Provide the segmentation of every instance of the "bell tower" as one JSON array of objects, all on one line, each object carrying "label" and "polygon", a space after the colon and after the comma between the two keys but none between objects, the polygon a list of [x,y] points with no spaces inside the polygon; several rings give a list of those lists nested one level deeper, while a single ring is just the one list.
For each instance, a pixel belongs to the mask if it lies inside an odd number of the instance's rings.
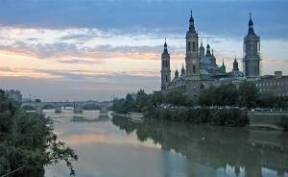
[{"label": "bell tower", "polygon": [[256,34],[254,30],[254,24],[253,22],[251,12],[250,15],[248,34],[245,36],[244,41],[244,54],[243,63],[245,76],[248,78],[256,78],[260,76],[260,64],[261,60],[260,53],[260,37],[257,35]]},{"label": "bell tower", "polygon": [[186,72],[187,76],[193,78],[193,80],[199,80],[200,78],[200,67],[199,54],[198,49],[199,51],[198,40],[198,34],[196,31],[194,24],[194,19],[191,10],[191,16],[189,22],[189,29],[186,34],[186,55],[185,59],[186,65]]},{"label": "bell tower", "polygon": [[167,89],[169,82],[170,84],[171,78],[170,61],[170,53],[169,55],[166,41],[166,37],[165,39],[164,48],[163,52],[161,56],[161,89],[162,91]]}]

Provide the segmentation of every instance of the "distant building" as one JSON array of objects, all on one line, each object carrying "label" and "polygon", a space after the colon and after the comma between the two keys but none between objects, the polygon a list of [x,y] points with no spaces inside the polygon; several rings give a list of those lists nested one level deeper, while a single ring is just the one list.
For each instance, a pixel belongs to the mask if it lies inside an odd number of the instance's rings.
[{"label": "distant building", "polygon": [[164,92],[168,92],[174,90],[180,90],[188,95],[197,96],[201,90],[213,86],[218,86],[222,84],[231,83],[239,84],[244,81],[249,81],[254,82],[261,93],[271,92],[271,94],[278,96],[288,96],[287,87],[288,89],[287,80],[288,76],[282,76],[282,71],[277,71],[274,76],[261,76],[260,67],[261,63],[260,48],[260,37],[255,32],[251,13],[248,25],[248,32],[244,39],[243,72],[240,69],[236,57],[233,62],[233,69],[229,72],[226,71],[226,66],[223,61],[221,66],[217,66],[217,59],[211,46],[208,43],[205,50],[202,41],[199,48],[199,38],[198,33],[195,27],[194,19],[191,10],[191,15],[189,21],[189,28],[186,34],[186,44],[185,67],[182,65],[180,77],[178,70],[175,71],[175,75],[173,79],[171,78],[170,59],[170,55],[168,52],[168,46],[165,38],[164,49],[161,58],[161,90]]},{"label": "distant building", "polygon": [[280,71],[276,71],[274,75],[269,75],[261,77],[261,79],[260,79],[255,82],[256,84],[256,86],[261,94],[266,95],[270,95],[280,97],[288,97],[288,76],[282,76],[282,72]]},{"label": "distant building", "polygon": [[22,103],[22,97],[23,97],[20,91],[18,90],[6,90],[5,92],[9,99],[16,102],[21,103]]}]

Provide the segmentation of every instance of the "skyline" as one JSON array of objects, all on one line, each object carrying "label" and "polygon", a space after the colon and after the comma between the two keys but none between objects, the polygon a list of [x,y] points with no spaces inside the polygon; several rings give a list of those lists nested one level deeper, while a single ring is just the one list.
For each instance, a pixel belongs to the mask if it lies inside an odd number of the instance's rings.
[{"label": "skyline", "polygon": [[[261,38],[261,51],[263,62],[263,74],[272,74],[276,70],[282,70],[284,74],[288,74],[288,62],[287,57],[288,41],[288,24],[286,8],[288,3],[284,1],[238,1],[196,1],[167,1],[155,0],[134,2],[130,0],[121,1],[111,1],[105,0],[97,1],[87,0],[83,1],[67,0],[59,2],[54,0],[45,1],[25,0],[16,4],[16,1],[0,1],[0,8],[0,82],[2,88],[12,88],[21,90],[25,96],[35,96],[45,100],[78,100],[95,99],[106,100],[116,96],[121,96],[129,92],[143,88],[148,91],[160,90],[160,56],[163,49],[164,40],[166,36],[171,57],[172,73],[184,63],[185,33],[188,28],[188,21],[192,7],[196,26],[205,45],[208,41],[214,50],[219,64],[224,60],[228,71],[231,70],[233,61],[236,56],[242,70],[242,50],[243,39],[248,30],[249,11],[252,12],[256,32]],[[223,13],[223,5],[227,10],[228,16]]]}]

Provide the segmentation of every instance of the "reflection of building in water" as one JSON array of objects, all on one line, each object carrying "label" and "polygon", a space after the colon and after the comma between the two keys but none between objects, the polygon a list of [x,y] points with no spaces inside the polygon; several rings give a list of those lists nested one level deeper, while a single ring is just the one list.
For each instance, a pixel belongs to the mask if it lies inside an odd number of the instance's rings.
[{"label": "reflection of building in water", "polygon": [[[194,19],[191,11],[191,16],[189,22],[189,28],[186,34],[186,49],[185,62],[181,69],[181,74],[179,77],[179,71],[176,69],[174,78],[171,77],[170,60],[170,56],[166,40],[165,39],[164,49],[161,58],[161,91],[181,90],[188,95],[197,96],[202,89],[209,87],[213,85],[218,86],[222,84],[231,83],[239,84],[238,83],[246,80],[256,82],[257,88],[261,89],[263,93],[270,92],[275,95],[280,96],[288,96],[288,84],[287,77],[277,77],[277,81],[273,80],[266,76],[262,77],[260,70],[261,63],[260,48],[260,37],[255,32],[251,13],[248,25],[248,32],[244,39],[243,50],[244,48],[243,59],[243,73],[239,68],[237,59],[235,58],[233,62],[233,69],[230,71],[226,71],[226,66],[223,61],[222,65],[217,65],[217,58],[210,44],[206,44],[206,50],[202,42],[199,48],[199,36],[195,26]],[[278,89],[272,89],[277,85],[273,85],[276,81],[279,84],[283,82],[281,92],[280,94]]]},{"label": "reflection of building in water", "polygon": [[[187,162],[183,163],[183,160],[173,160],[164,153],[162,159],[168,163],[163,166],[168,168],[165,174],[175,174],[177,168],[183,169],[188,177],[219,176],[225,176],[224,173],[231,174],[226,176],[243,176],[244,172],[246,177],[264,177],[268,170],[279,175],[278,177],[288,175],[288,151],[287,134],[280,132],[267,133],[267,132],[218,127],[196,126],[171,122],[150,120],[145,121],[143,124],[136,124],[124,119],[118,119],[114,117],[113,123],[128,132],[136,130],[139,141],[144,141],[151,138],[155,143],[161,144],[162,149],[178,153],[186,157]],[[182,166],[174,165],[179,161]]]}]

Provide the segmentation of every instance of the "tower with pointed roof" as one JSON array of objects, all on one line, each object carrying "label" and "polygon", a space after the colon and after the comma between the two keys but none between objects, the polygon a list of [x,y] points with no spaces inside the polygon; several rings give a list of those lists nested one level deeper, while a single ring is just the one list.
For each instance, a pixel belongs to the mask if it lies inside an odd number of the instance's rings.
[{"label": "tower with pointed roof", "polygon": [[194,19],[192,14],[192,10],[191,9],[191,14],[189,22],[189,29],[186,34],[186,55],[185,59],[186,65],[186,74],[194,80],[199,80],[200,78],[200,65],[199,56],[198,49],[199,51],[198,40],[198,34],[196,31],[194,24]]},{"label": "tower with pointed roof", "polygon": [[248,25],[249,25],[248,33],[245,37],[244,40],[244,54],[243,63],[245,76],[248,78],[256,78],[260,76],[260,64],[261,60],[260,53],[260,37],[255,33],[254,28],[254,24],[253,22],[251,13],[250,12],[250,17]]},{"label": "tower with pointed roof", "polygon": [[200,49],[200,59],[204,57],[205,55],[205,49],[203,45],[203,42],[201,42]]},{"label": "tower with pointed roof", "polygon": [[175,72],[175,79],[178,79],[179,77],[179,73],[177,69]]},{"label": "tower with pointed roof", "polygon": [[226,73],[226,67],[224,61],[224,59],[220,68],[220,70],[222,73]]},{"label": "tower with pointed roof", "polygon": [[184,65],[182,65],[181,72],[181,77],[185,76],[186,71],[185,70]]},{"label": "tower with pointed roof", "polygon": [[211,57],[212,56],[210,48],[210,46],[211,45],[207,44],[206,51],[206,55],[207,57]]},{"label": "tower with pointed roof", "polygon": [[166,42],[166,37],[165,39],[164,48],[163,52],[161,56],[161,90],[166,90],[171,80],[171,76],[170,63],[170,55],[168,51],[167,43]]},{"label": "tower with pointed roof", "polygon": [[235,58],[233,64],[233,70],[231,71],[237,71],[238,73],[239,69],[238,64],[236,57]]}]

